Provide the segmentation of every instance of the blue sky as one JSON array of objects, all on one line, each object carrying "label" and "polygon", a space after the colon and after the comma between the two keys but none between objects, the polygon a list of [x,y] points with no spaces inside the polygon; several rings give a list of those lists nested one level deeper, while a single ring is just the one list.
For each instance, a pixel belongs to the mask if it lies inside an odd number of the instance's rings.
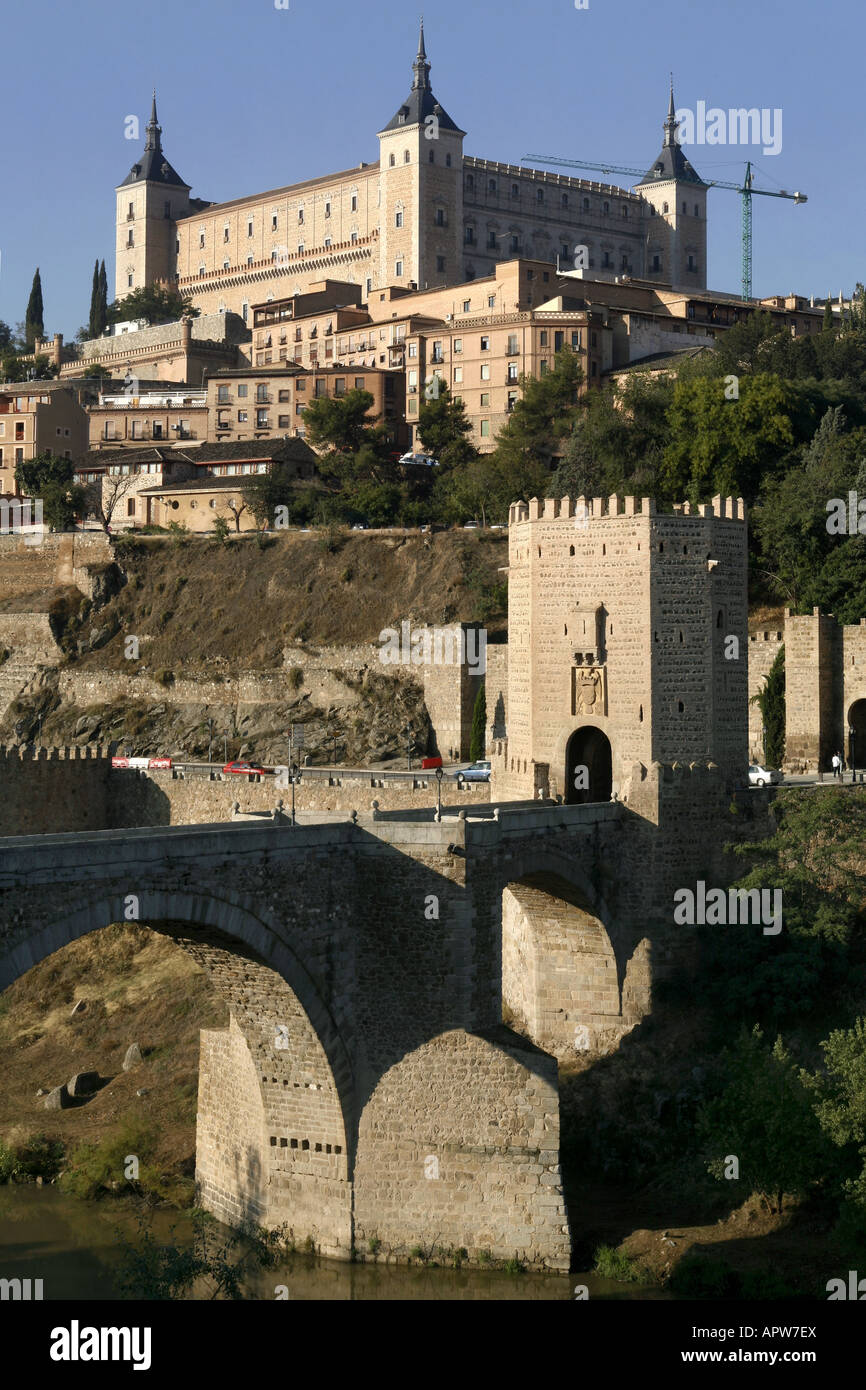
[{"label": "blue sky", "polygon": [[[286,11],[269,0],[151,0],[142,7],[98,0],[8,7],[4,18],[4,189],[12,201],[0,210],[0,318],[12,324],[23,319],[34,268],[42,268],[46,329],[71,336],[88,315],[93,260],[104,256],[113,289],[114,190],[142,149],[124,138],[125,117],[138,114],[144,128],[155,83],[166,155],[199,197],[220,201],[377,159],[376,131],[388,121],[409,90],[419,20],[414,9],[396,0],[290,0]],[[447,111],[467,132],[466,153],[517,163],[529,151],[648,168],[661,145],[670,69],[674,73],[677,106],[782,108],[781,153],[765,157],[755,147],[691,146],[686,151],[702,177],[735,180],[756,154],[756,185],[807,192],[806,206],[771,198],[754,198],[754,293],[836,294],[866,276],[861,248],[866,217],[866,184],[861,175],[858,65],[866,32],[861,0],[727,0],[591,0],[583,11],[570,0],[438,0],[424,18],[434,90]],[[736,293],[740,283],[740,198],[733,192],[710,193],[709,286]]]}]

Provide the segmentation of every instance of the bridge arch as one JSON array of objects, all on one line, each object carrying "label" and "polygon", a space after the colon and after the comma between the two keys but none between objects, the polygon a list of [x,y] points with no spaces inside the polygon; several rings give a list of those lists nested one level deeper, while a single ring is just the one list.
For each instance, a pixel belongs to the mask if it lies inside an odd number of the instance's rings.
[{"label": "bridge arch", "polygon": [[[230,1027],[201,1033],[196,1174],[202,1204],[230,1225],[250,1220],[269,1226],[287,1223],[298,1239],[310,1237],[323,1253],[348,1256],[352,1243],[351,1185],[356,1145],[354,1082],[348,1047],[307,968],[281,936],[279,924],[241,902],[204,891],[139,892],[134,921],[176,941],[208,974],[230,1007]],[[127,918],[128,898],[110,894],[75,904],[33,930],[0,957],[0,991],[47,956],[85,935]]]},{"label": "bridge arch", "polygon": [[[503,1018],[516,1030],[562,1060],[611,1051],[649,1008],[648,969],[648,942],[616,923],[594,878],[581,864],[579,857],[548,849],[510,859],[501,876],[501,972]],[[596,850],[593,840],[586,841],[589,859],[595,862]]]}]

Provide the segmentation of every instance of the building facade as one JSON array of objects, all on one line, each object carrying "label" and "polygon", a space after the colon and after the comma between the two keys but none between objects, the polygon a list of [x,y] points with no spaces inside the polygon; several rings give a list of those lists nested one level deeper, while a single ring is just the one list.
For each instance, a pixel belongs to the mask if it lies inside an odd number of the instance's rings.
[{"label": "building facade", "polygon": [[248,321],[253,303],[303,293],[309,285],[326,277],[357,284],[365,299],[376,289],[391,285],[420,289],[457,284],[493,274],[502,262],[517,257],[573,265],[578,247],[585,266],[693,289],[706,286],[706,187],[677,144],[672,92],[661,154],[634,190],[463,154],[465,134],[433,94],[422,25],[410,94],[378,134],[378,160],[358,162],[339,172],[221,203],[190,198],[190,188],[165,157],[154,100],[143,153],[116,191],[116,297],[159,280],[178,284],[204,313],[234,311]]},{"label": "building facade", "polygon": [[373,397],[369,418],[390,428],[396,445],[405,443],[403,373],[370,367],[343,370],[332,365],[311,368],[268,366],[221,372],[209,379],[207,390],[208,440],[225,441],[288,438],[305,439],[303,417],[308,402],[320,398],[338,398],[355,389],[368,391]]},{"label": "building facade", "polygon": [[78,390],[54,381],[12,384],[0,389],[0,493],[12,494],[17,492],[14,475],[17,464],[32,459],[45,451],[60,457],[75,459],[88,448],[88,425],[87,414],[80,404]]}]

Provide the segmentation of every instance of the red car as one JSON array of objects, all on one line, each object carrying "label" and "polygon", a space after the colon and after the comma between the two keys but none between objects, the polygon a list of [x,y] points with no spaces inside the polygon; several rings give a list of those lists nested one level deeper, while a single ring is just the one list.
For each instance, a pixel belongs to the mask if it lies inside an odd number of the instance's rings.
[{"label": "red car", "polygon": [[222,770],[224,774],[232,774],[247,775],[251,774],[266,775],[273,775],[273,769],[267,769],[260,765],[246,761],[236,761],[238,760],[227,763]]}]

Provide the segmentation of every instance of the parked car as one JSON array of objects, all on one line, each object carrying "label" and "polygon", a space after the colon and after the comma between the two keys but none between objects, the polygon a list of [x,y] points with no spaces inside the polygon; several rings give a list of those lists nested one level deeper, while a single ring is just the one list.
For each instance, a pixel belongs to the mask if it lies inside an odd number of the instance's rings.
[{"label": "parked car", "polygon": [[399,460],[400,464],[405,465],[413,465],[434,467],[439,466],[439,461],[430,455],[424,453],[409,451],[401,456]]},{"label": "parked car", "polygon": [[470,521],[464,524],[463,529],[478,529],[478,523],[474,521]]},{"label": "parked car", "polygon": [[748,771],[749,786],[762,787],[766,785],[774,785],[782,783],[783,775],[781,771],[776,769],[769,769],[761,765],[750,765]]},{"label": "parked car", "polygon": [[363,531],[368,529],[367,523],[361,522],[353,525],[352,528],[353,531]]},{"label": "parked car", "polygon": [[471,781],[489,781],[491,773],[491,760],[481,759],[463,768],[456,770],[455,775],[458,780]]},{"label": "parked car", "polygon": [[251,774],[266,775],[274,775],[273,769],[268,769],[256,763],[252,763],[248,761],[237,760],[227,763],[222,770],[224,774],[230,774],[247,775]]}]

